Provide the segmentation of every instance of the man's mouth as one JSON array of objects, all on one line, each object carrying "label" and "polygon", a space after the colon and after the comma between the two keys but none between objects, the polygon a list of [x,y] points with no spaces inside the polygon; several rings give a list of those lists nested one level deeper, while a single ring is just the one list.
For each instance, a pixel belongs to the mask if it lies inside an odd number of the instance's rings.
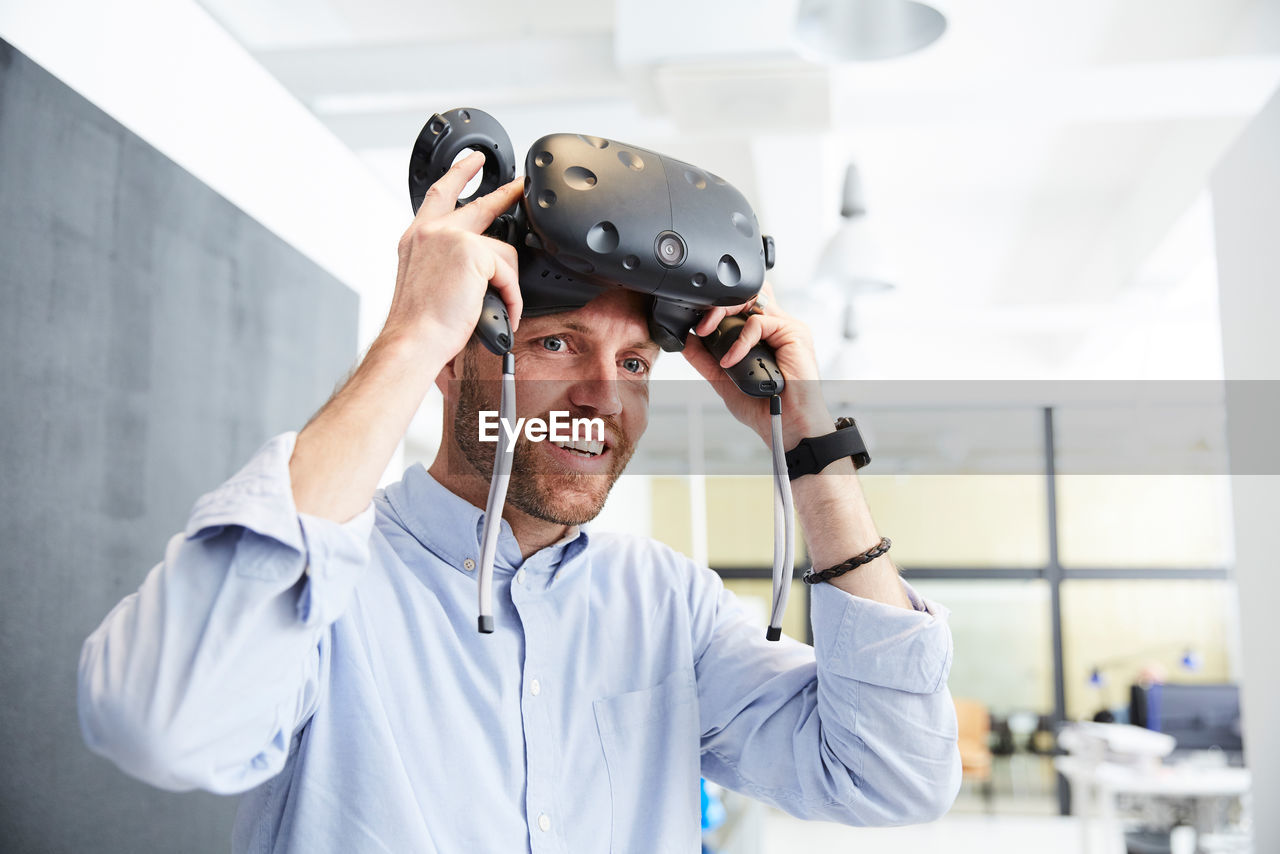
[{"label": "man's mouth", "polygon": [[578,440],[565,442],[554,441],[550,443],[570,453],[587,458],[595,457],[605,452],[607,448],[605,443],[599,441]]}]

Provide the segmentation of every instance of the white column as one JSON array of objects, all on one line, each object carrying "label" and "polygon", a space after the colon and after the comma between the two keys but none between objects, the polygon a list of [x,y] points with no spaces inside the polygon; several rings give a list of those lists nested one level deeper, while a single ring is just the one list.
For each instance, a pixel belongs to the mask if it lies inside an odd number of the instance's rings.
[{"label": "white column", "polygon": [[[1280,624],[1275,615],[1280,589],[1280,475],[1259,473],[1257,458],[1265,453],[1275,461],[1276,436],[1280,435],[1280,399],[1273,388],[1280,386],[1280,337],[1276,327],[1280,314],[1280,96],[1277,92],[1224,157],[1212,176],[1225,374],[1228,381],[1228,431],[1233,470],[1232,491],[1243,676],[1242,707],[1246,760],[1253,774],[1255,851],[1280,851],[1280,778],[1280,686],[1275,653],[1280,647]],[[1240,380],[1269,381],[1244,384]]]}]

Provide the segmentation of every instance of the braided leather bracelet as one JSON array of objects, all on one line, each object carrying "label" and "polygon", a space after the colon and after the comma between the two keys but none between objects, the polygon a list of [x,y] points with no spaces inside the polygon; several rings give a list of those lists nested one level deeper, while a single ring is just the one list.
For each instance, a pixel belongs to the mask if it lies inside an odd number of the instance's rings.
[{"label": "braided leather bracelet", "polygon": [[840,576],[883,555],[888,552],[892,544],[890,539],[885,537],[878,544],[862,554],[854,557],[836,566],[820,571],[815,571],[811,568],[803,574],[802,579],[805,583],[814,584]]}]

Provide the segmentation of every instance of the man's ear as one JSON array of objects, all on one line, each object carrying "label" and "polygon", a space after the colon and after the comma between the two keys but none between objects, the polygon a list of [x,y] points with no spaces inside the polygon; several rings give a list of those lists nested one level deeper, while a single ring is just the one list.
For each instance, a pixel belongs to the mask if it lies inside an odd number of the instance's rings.
[{"label": "man's ear", "polygon": [[435,386],[440,390],[442,394],[447,394],[447,389],[451,381],[455,380],[461,375],[461,368],[460,363],[461,355],[460,353],[446,363],[437,375],[434,382]]},{"label": "man's ear", "polygon": [[474,338],[471,338],[457,354],[445,364],[435,379],[435,385],[445,397],[449,398],[449,387],[456,381],[461,380],[464,374],[464,361],[468,358],[474,358],[474,354],[470,352],[473,346],[477,346]]},{"label": "man's ear", "polygon": [[451,391],[455,386],[456,381],[462,378],[462,362],[464,355],[460,352],[445,364],[435,378],[434,384],[446,399],[450,399]]}]

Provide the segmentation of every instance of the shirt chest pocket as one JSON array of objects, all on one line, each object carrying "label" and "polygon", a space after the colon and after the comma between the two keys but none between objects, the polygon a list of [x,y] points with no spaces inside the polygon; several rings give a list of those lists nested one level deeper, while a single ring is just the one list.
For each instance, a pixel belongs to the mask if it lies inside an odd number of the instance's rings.
[{"label": "shirt chest pocket", "polygon": [[687,852],[699,850],[701,827],[699,791],[700,761],[699,709],[693,669],[682,667],[652,687],[595,700],[592,705],[607,765],[612,809],[610,853],[619,854],[638,852]]}]

